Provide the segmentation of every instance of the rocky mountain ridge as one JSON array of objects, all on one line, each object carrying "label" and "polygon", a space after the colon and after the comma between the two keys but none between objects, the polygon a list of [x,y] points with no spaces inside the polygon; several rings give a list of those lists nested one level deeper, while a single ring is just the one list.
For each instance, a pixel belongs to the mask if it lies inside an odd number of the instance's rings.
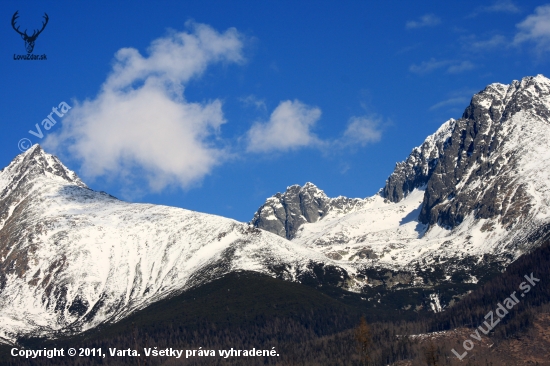
[{"label": "rocky mountain ridge", "polygon": [[[525,219],[533,204],[530,199],[534,199],[539,203],[548,203],[549,197],[544,181],[534,188],[528,179],[522,180],[520,176],[543,174],[547,178],[543,162],[533,165],[533,161],[548,161],[548,127],[550,123],[550,80],[541,75],[511,82],[510,86],[494,82],[475,95],[459,120],[450,119],[444,123],[418,147],[413,148],[406,160],[398,163],[378,195],[394,203],[400,202],[415,189],[426,189],[418,221],[429,226],[439,225],[451,229],[461,224],[467,216],[473,213],[475,219],[495,219],[506,227]],[[329,198],[310,182],[302,187],[296,185],[289,187],[283,194],[278,193],[267,200],[255,214],[251,222],[255,226],[290,239],[294,238],[301,225],[316,222],[326,216],[332,199],[351,203],[350,209],[364,207],[363,200],[340,197],[333,199]],[[312,192],[311,187],[315,187],[316,200],[306,199]],[[306,215],[310,212],[319,212],[319,214]],[[490,229],[492,224],[488,223],[485,228]],[[545,212],[544,206],[539,209]]]},{"label": "rocky mountain ridge", "polygon": [[101,192],[91,190],[56,158],[36,145],[16,158],[0,174],[0,339],[10,343],[22,336],[41,336],[50,337],[78,333],[104,323],[115,322],[150,304],[236,271],[254,271],[290,281],[342,285],[354,270],[351,266],[334,265],[331,260],[312,250],[297,246],[278,236],[226,218],[166,206],[127,203]]},{"label": "rocky mountain ridge", "polygon": [[271,232],[288,239],[292,239],[301,225],[305,223],[314,223],[326,216],[330,211],[347,212],[363,204],[363,200],[343,197],[330,198],[321,190],[312,183],[308,182],[303,187],[296,185],[288,187],[284,193],[278,193],[271,197],[261,206],[252,219],[251,224],[256,227]]},{"label": "rocky mountain ridge", "polygon": [[[498,223],[507,229],[528,222],[530,216],[547,210],[540,203],[548,204],[548,173],[548,149],[550,121],[550,81],[541,75],[513,82],[509,85],[492,84],[475,96],[454,129],[444,152],[428,182],[421,212],[419,218],[421,222],[431,225],[437,224],[452,228],[460,225],[470,213],[477,219],[487,219],[485,230],[489,230]],[[538,184],[531,179],[542,179]],[[538,164],[533,164],[534,160],[539,160]]]},{"label": "rocky mountain ridge", "polygon": [[124,202],[104,193],[91,190],[56,158],[36,146],[15,158],[0,174],[0,339],[13,343],[21,336],[55,336],[77,333],[105,323],[116,322],[153,303],[202,285],[231,272],[252,271],[291,281],[326,287],[335,286],[358,293],[365,304],[385,304],[389,297],[405,311],[419,311],[423,308],[441,309],[451,304],[489,275],[497,273],[548,235],[550,224],[550,123],[550,80],[539,74],[508,85],[492,84],[475,96],[461,119],[447,121],[403,162],[398,164],[379,193],[369,198],[330,198],[312,183],[292,186],[268,199],[256,213],[250,224],[177,208]]},{"label": "rocky mountain ridge", "polygon": [[450,119],[441,125],[435,133],[427,137],[419,147],[415,147],[405,161],[396,163],[394,171],[388,178],[384,187],[382,188],[381,195],[392,202],[398,202],[415,189],[425,186],[428,182],[439,161],[456,125],[456,120]]},{"label": "rocky mountain ridge", "polygon": [[[463,281],[475,282],[479,280],[476,269],[479,264],[504,266],[536,245],[550,223],[550,80],[541,75],[513,82],[509,85],[494,83],[475,95],[459,120],[448,120],[419,146],[414,149],[404,162],[398,163],[379,193],[366,199],[354,199],[353,207],[345,212],[325,210],[315,221],[295,220],[290,233],[283,231],[283,215],[275,215],[277,208],[284,205],[280,198],[290,193],[290,189],[269,199],[258,211],[251,223],[257,227],[269,230],[276,217],[280,224],[274,233],[288,237],[295,243],[319,250],[328,257],[341,262],[362,264],[367,268],[382,268],[407,271],[406,280],[400,282],[414,285],[420,268],[436,267],[441,269],[440,283],[462,272]],[[318,210],[318,205],[306,206],[300,211]],[[292,191],[301,192],[306,187],[292,186]],[[330,198],[324,197],[322,202],[329,202]]]}]

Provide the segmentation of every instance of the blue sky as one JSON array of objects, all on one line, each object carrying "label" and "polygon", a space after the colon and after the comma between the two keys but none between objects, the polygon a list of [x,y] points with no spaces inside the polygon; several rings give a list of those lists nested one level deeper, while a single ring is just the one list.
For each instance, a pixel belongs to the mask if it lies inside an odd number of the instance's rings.
[{"label": "blue sky", "polygon": [[[538,74],[550,75],[548,57],[550,49],[550,5],[542,1],[435,1],[119,1],[115,2],[33,1],[3,1],[0,7],[2,16],[1,101],[0,167],[6,166],[19,153],[18,142],[24,137],[57,155],[93,189],[105,191],[125,200],[171,205],[248,221],[266,198],[292,184],[314,183],[331,196],[367,197],[377,192],[395,165],[449,118],[459,118],[473,94],[493,82],[509,83],[515,79]],[[26,54],[24,43],[9,22],[18,9],[20,30],[39,29],[45,11],[50,21],[37,39],[33,54],[47,54],[47,61],[14,60],[14,55]],[[72,107],[61,117],[51,114],[57,123],[48,130],[42,127],[43,139],[30,134],[63,101]]]}]

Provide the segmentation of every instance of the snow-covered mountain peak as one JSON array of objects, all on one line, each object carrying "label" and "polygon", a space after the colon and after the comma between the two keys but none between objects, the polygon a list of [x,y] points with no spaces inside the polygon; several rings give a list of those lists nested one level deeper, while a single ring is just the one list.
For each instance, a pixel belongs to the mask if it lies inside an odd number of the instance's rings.
[{"label": "snow-covered mountain peak", "polygon": [[310,182],[306,182],[302,188],[304,191],[308,191],[313,193],[315,194],[322,195],[326,196],[323,190],[319,189],[316,185]]},{"label": "snow-covered mountain peak", "polygon": [[550,157],[550,80],[541,75],[512,82],[510,85],[492,84],[473,97],[462,118],[458,120],[449,139],[428,180],[420,217],[420,221],[431,226],[438,225],[447,228],[457,227],[471,215],[476,219],[492,220],[485,226],[486,231],[498,224],[510,229],[513,225],[523,225],[529,223],[529,218],[547,211],[540,203],[549,201],[548,161]]},{"label": "snow-covered mountain peak", "polygon": [[325,192],[312,183],[308,182],[304,186],[296,185],[289,186],[286,191],[282,193],[278,193],[267,199],[265,203],[259,208],[251,222],[253,226],[269,231],[278,235],[289,239],[293,238],[302,224],[307,223],[316,222],[322,219],[330,212],[336,211],[341,212],[346,212],[354,208],[363,201],[360,199],[352,199],[344,197],[330,198],[325,194]]},{"label": "snow-covered mountain peak", "polygon": [[519,92],[524,92],[538,90],[548,93],[550,89],[550,79],[539,73],[538,75],[525,77],[520,80],[513,80],[510,84],[494,83],[488,85],[485,89],[474,95],[474,97],[485,97],[490,96],[496,99],[499,99],[506,103],[510,102],[509,97],[513,94]]},{"label": "snow-covered mountain peak", "polygon": [[535,88],[545,88],[547,92],[550,87],[550,79],[546,77],[542,74],[538,74],[535,76],[528,76],[523,78],[519,81],[515,80],[510,84],[518,88],[524,89]]},{"label": "snow-covered mountain peak", "polygon": [[[405,161],[398,163],[379,194],[355,203],[355,209],[340,212],[325,209],[323,217],[314,221],[302,220],[289,238],[294,242],[319,250],[332,259],[377,266],[406,268],[433,262],[433,258],[445,258],[449,265],[445,265],[444,271],[462,270],[476,263],[485,255],[495,256],[501,264],[513,260],[536,244],[544,235],[543,229],[550,224],[550,109],[550,79],[541,75],[512,82],[508,85],[495,83],[474,95],[462,118],[445,122],[419,146],[414,148]],[[283,228],[286,219],[296,217],[300,212],[286,209],[287,202],[277,200],[266,203],[256,215],[253,225],[270,231],[270,222],[278,222]],[[263,213],[274,213],[271,221],[263,220]],[[279,214],[271,203],[276,202],[281,209]],[[451,262],[464,264],[452,269]],[[333,205],[335,199],[329,199],[324,203]],[[471,263],[467,264],[469,255],[475,257]]]},{"label": "snow-covered mountain peak", "polygon": [[0,171],[0,198],[5,195],[5,190],[11,185],[23,182],[27,183],[37,179],[44,178],[54,179],[82,187],[87,187],[80,179],[75,172],[65,167],[57,157],[47,153],[38,144],[34,144],[31,148],[14,158],[10,164]]},{"label": "snow-covered mountain peak", "polygon": [[[548,109],[550,105],[550,80],[540,73],[538,76],[523,77],[521,81],[515,80],[508,85],[497,83],[491,84],[480,92],[474,95],[470,104],[463,114],[462,118],[471,120],[478,119],[495,122],[503,122],[509,119],[515,114],[522,111],[533,116],[545,119],[549,119]],[[487,118],[481,118],[484,114]]]},{"label": "snow-covered mountain peak", "polygon": [[295,185],[267,199],[255,214],[250,226],[233,220],[172,207],[127,203],[89,189],[55,157],[46,153],[37,145],[14,159],[0,174],[0,339],[14,341],[20,336],[71,334],[108,322],[116,321],[154,302],[234,271],[247,270],[265,273],[292,281],[315,279],[326,273],[337,273],[328,277],[333,285],[355,290],[364,286],[426,288],[479,279],[489,270],[499,270],[545,237],[550,221],[550,80],[541,75],[506,84],[492,84],[474,96],[460,120],[449,119],[398,165],[381,192],[369,198],[330,198],[314,184]]},{"label": "snow-covered mountain peak", "polygon": [[288,196],[295,194],[299,194],[303,196],[307,196],[324,199],[324,198],[328,198],[323,190],[319,189],[316,185],[310,182],[306,182],[303,187],[297,184],[288,187],[284,193],[277,193],[281,196],[287,195]]},{"label": "snow-covered mountain peak", "polygon": [[[428,184],[433,173],[438,165],[442,166],[444,161],[443,157],[449,160],[448,170],[452,165],[463,166],[467,161],[485,159],[478,156],[475,150],[480,151],[482,156],[495,155],[504,141],[517,140],[517,134],[521,134],[525,129],[510,128],[502,125],[512,120],[517,113],[521,114],[520,123],[532,126],[539,123],[547,124],[550,119],[550,80],[541,74],[534,77],[526,77],[519,81],[514,81],[508,85],[497,83],[490,84],[483,90],[473,96],[469,105],[465,110],[461,119],[457,120],[452,119],[446,122],[433,134],[427,137],[421,146],[414,148],[408,158],[403,162],[397,163],[393,173],[389,177],[382,192],[383,196],[393,202],[398,202],[414,189]],[[449,181],[447,185],[454,185],[459,178],[455,176],[453,181]],[[515,138],[504,135],[510,133],[516,134]],[[450,179],[452,175],[444,174]],[[426,215],[425,209],[422,215]],[[525,143],[532,143],[532,140]]]},{"label": "snow-covered mountain peak", "polygon": [[[317,279],[313,267],[336,268],[338,283],[343,283],[355,269],[335,264],[325,256],[273,234],[230,219],[167,206],[128,203],[87,188],[73,172],[63,166],[59,160],[36,146],[20,155],[0,173],[3,189],[0,198],[0,341],[14,341],[20,336],[54,336],[60,334],[74,334],[106,322],[116,321],[154,302],[179,293],[194,286],[199,286],[230,272],[243,270],[259,272],[291,281],[311,281]],[[309,184],[303,193],[304,199],[319,199],[319,189]]]},{"label": "snow-covered mountain peak", "polygon": [[455,119],[451,118],[442,124],[436,131],[436,132],[426,138],[426,141],[431,141],[435,143],[446,140],[449,137],[453,130],[456,123]]},{"label": "snow-covered mountain peak", "polygon": [[21,203],[28,199],[32,196],[34,192],[42,190],[46,186],[55,185],[59,188],[67,186],[84,188],[88,191],[87,187],[73,171],[67,168],[60,162],[58,158],[43,151],[40,146],[36,144],[26,151],[15,157],[9,165],[0,171],[0,231]]}]

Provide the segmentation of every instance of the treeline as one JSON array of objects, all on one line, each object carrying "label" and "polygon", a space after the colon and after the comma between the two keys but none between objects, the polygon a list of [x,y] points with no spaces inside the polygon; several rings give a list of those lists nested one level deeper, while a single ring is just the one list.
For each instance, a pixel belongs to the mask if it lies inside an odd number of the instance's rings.
[{"label": "treeline", "polygon": [[[129,347],[140,351],[141,357],[106,357],[102,359],[97,357],[69,357],[53,359],[26,360],[3,356],[4,364],[9,365],[178,365],[348,365],[360,365],[358,351],[353,329],[330,335],[319,335],[314,328],[307,325],[311,319],[305,318],[301,321],[292,319],[276,319],[267,321],[261,325],[248,325],[244,327],[219,328],[216,324],[203,323],[192,331],[181,325],[174,325],[161,328],[143,330],[136,328],[130,332],[103,339],[60,342],[49,342],[38,344],[28,344],[30,349],[39,349],[39,347],[76,347],[102,348],[104,354],[110,348],[125,349]],[[412,341],[408,338],[397,336],[406,332],[418,332],[411,324],[397,325],[390,323],[370,324],[373,331],[373,360],[396,360],[416,355],[414,348],[418,342]],[[216,350],[216,357],[194,357],[184,360],[166,357],[145,357],[142,349],[150,347],[181,349],[189,349]],[[236,357],[224,359],[218,356],[218,350],[234,349],[247,350],[254,348],[259,349],[276,349],[280,357]]]},{"label": "treeline", "polygon": [[[351,306],[311,288],[249,273],[232,274],[205,286],[168,300],[157,303],[116,324],[88,332],[76,337],[51,341],[36,339],[21,340],[22,345],[30,349],[61,347],[101,348],[107,354],[109,348],[136,349],[141,353],[141,357],[70,357],[32,360],[10,357],[10,347],[0,347],[0,358],[2,365],[275,365],[363,365],[354,331],[362,315],[367,315],[369,330],[368,365],[420,366],[431,365],[519,365],[518,360],[510,358],[509,353],[501,352],[511,341],[528,333],[544,314],[550,312],[550,245],[546,243],[510,265],[507,270],[478,288],[454,306],[435,316],[419,315],[415,321],[393,320],[376,321],[371,314],[364,314],[360,308]],[[458,351],[469,333],[485,321],[485,315],[515,291],[519,302],[461,362],[451,351],[454,347]],[[216,350],[216,357],[197,357],[178,359],[166,357],[145,357],[142,349],[151,347],[181,349]],[[217,350],[240,349],[253,349],[276,349],[280,357],[232,357],[225,359],[217,354]],[[540,280],[523,298],[519,286],[531,273]],[[444,335],[408,336],[458,329],[464,331],[448,332]]]},{"label": "treeline", "polygon": [[[536,308],[549,303],[550,297],[550,246],[547,242],[532,252],[521,257],[509,266],[503,273],[472,292],[456,305],[437,315],[431,320],[430,331],[448,330],[463,326],[475,328],[484,322],[487,313],[496,309],[498,303],[501,303],[514,292],[519,301],[510,312],[493,331],[493,336],[499,339],[505,339],[514,335],[523,330],[531,324],[533,317]],[[522,282],[529,283],[524,276],[530,276],[531,272],[535,278],[540,279],[522,298],[523,291],[519,287]]]}]

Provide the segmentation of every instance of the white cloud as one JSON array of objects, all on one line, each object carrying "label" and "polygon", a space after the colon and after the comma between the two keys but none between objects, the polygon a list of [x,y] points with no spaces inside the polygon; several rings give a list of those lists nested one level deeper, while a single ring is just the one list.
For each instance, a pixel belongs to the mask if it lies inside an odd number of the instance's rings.
[{"label": "white cloud", "polygon": [[[222,62],[231,63],[243,63],[243,37],[233,28],[221,33],[206,25],[187,22],[187,31],[173,32],[152,42],[144,55],[134,48],[122,48],[116,53],[112,70],[94,98],[71,102],[72,109],[62,121],[62,126],[58,131],[47,136],[43,146],[59,155],[70,156],[81,163],[80,172],[86,180],[103,177],[125,183],[121,192],[126,197],[137,198],[146,191],[140,188],[141,180],[147,180],[150,191],[158,192],[169,186],[187,188],[198,182],[215,167],[234,156],[220,136],[220,128],[226,122],[222,110],[222,102],[217,99],[200,102],[189,102],[184,96],[185,87],[191,79],[200,77],[209,65]],[[297,101],[286,100],[280,103],[272,113],[268,121],[255,123],[246,134],[247,152],[258,153],[278,151],[282,152],[305,147],[336,148],[378,141],[381,136],[376,121],[363,117],[352,118],[341,138],[321,140],[312,131],[321,115],[321,109]],[[265,102],[251,95],[240,100],[244,103],[266,110]]]},{"label": "white cloud", "polygon": [[185,85],[191,78],[199,77],[210,64],[218,62],[243,63],[242,49],[243,43],[241,35],[233,28],[221,33],[204,24],[186,23],[188,31],[172,33],[151,43],[146,56],[142,56],[135,48],[123,48],[116,53],[113,69],[96,97],[82,102],[75,102],[71,111],[62,121],[63,125],[59,133],[49,135],[45,143],[46,147],[58,152],[65,151],[80,161],[83,175],[89,178],[104,176],[111,178],[121,178],[131,183],[139,178],[147,179],[151,190],[158,192],[170,184],[186,188],[200,180],[227,157],[225,150],[215,144],[220,127],[225,121],[222,111],[222,104],[218,99],[196,104],[186,101],[183,94]]},{"label": "white cloud", "polygon": [[479,7],[469,17],[475,17],[482,13],[519,13],[520,9],[510,0],[496,0],[492,5]]},{"label": "white cloud", "polygon": [[510,0],[498,0],[500,1],[495,1],[492,5],[485,7],[482,8],[482,11],[489,12],[499,12],[516,13],[520,12],[520,9]]},{"label": "white cloud", "polygon": [[268,122],[256,122],[247,133],[246,139],[248,144],[247,151],[253,153],[261,153],[278,152],[308,147],[316,147],[324,150],[335,149],[341,149],[357,145],[364,146],[369,143],[377,142],[381,139],[382,131],[378,128],[381,123],[380,119],[363,116],[354,116],[349,119],[346,129],[340,138],[334,139],[320,139],[311,131],[321,116],[321,110],[316,107],[309,106],[297,100],[281,102],[271,115]]},{"label": "white cloud", "polygon": [[[534,14],[529,15],[521,22],[516,25],[517,31],[512,41],[501,35],[497,34],[488,39],[477,41],[475,36],[471,36],[466,39],[465,46],[468,49],[485,50],[498,47],[504,47],[517,46],[528,42],[532,43],[536,46],[535,50],[541,53],[545,51],[550,51],[550,4],[536,7]],[[496,2],[493,6],[484,8],[487,11],[505,11],[517,13],[519,10],[512,2]]]},{"label": "white cloud", "polygon": [[116,61],[111,74],[104,85],[104,89],[121,90],[132,86],[137,82],[154,79],[158,79],[170,83],[179,84],[184,83],[194,76],[200,76],[209,64],[220,61],[239,62],[245,61],[242,55],[243,40],[235,28],[231,28],[222,34],[207,25],[187,22],[186,26],[191,29],[193,33],[183,32],[175,32],[164,38],[160,38],[152,42],[148,50],[149,57],[143,57],[135,48],[122,48],[115,55]]},{"label": "white cloud", "polygon": [[518,32],[514,39],[514,44],[518,45],[525,42],[531,42],[535,43],[539,52],[550,50],[550,4],[537,7],[534,14],[530,15],[522,22],[516,25]]},{"label": "white cloud", "polygon": [[490,38],[486,40],[474,41],[468,44],[467,48],[474,48],[480,50],[484,50],[501,46],[507,46],[508,42],[504,36],[500,35],[495,35]]},{"label": "white cloud", "polygon": [[457,73],[473,69],[475,66],[473,63],[467,60],[462,61],[458,60],[437,60],[433,58],[428,61],[424,61],[419,64],[418,65],[414,64],[409,67],[409,70],[414,73],[421,74],[426,74],[431,72],[437,69],[445,68],[448,73]]},{"label": "white cloud", "polygon": [[450,65],[447,70],[448,73],[459,73],[465,71],[471,70],[471,69],[475,68],[475,65],[471,62],[467,60],[454,64]]},{"label": "white cloud", "polygon": [[322,111],[318,108],[309,106],[297,100],[292,101],[288,100],[280,103],[271,115],[269,121],[255,123],[247,133],[247,138],[248,144],[247,151],[254,152],[286,151],[298,148],[316,145],[321,142],[311,131],[315,124],[319,119]]},{"label": "white cloud", "polygon": [[411,29],[431,26],[435,26],[440,24],[441,23],[441,19],[435,15],[433,14],[427,14],[422,16],[419,20],[407,21],[406,23],[406,27],[407,29]]},{"label": "white cloud", "polygon": [[358,144],[364,146],[368,143],[380,141],[382,133],[378,127],[380,122],[376,119],[362,116],[363,117],[353,117],[351,118],[340,142],[344,145],[354,145]]}]

